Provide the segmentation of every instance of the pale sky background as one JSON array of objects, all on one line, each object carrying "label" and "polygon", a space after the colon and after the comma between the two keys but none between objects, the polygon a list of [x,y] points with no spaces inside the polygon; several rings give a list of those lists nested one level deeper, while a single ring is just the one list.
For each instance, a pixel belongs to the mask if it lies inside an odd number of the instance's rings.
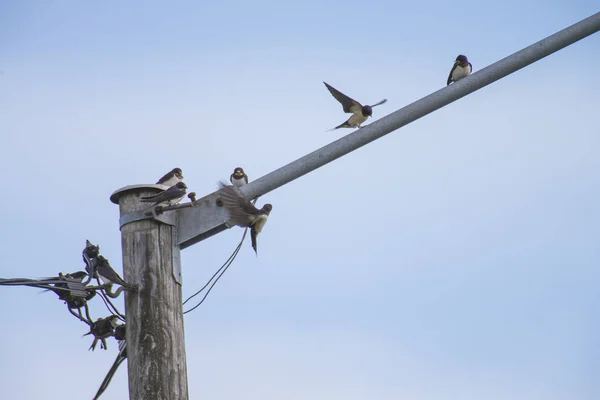
[{"label": "pale sky background", "polygon": [[[275,207],[259,241],[258,258],[247,241],[235,262],[204,304],[185,319],[190,399],[409,399],[422,400],[445,399],[600,399],[600,269],[600,35],[596,34],[438,111],[263,197]],[[6,178],[0,202],[3,213],[0,277],[41,277],[82,269],[81,252],[87,239],[100,245],[102,253],[122,272],[118,208],[108,200],[112,191],[129,184],[152,183],[176,165],[183,169],[188,187],[202,197],[240,165],[253,180],[351,131],[325,132],[348,118],[323,85],[323,80],[363,103],[390,100],[374,110],[374,121],[444,86],[455,56],[466,53],[476,71],[598,11],[597,1],[410,2],[388,1],[304,1],[138,2],[0,1],[0,166]],[[30,288],[0,288],[0,378],[3,399],[91,399],[117,354],[117,343],[110,339],[108,351],[90,352],[86,326],[72,317],[54,294]],[[243,233],[237,227],[183,251],[184,298],[199,288],[227,258]],[[127,399],[127,371],[124,363],[102,399]],[[91,310],[94,318],[107,314],[96,299]]]}]

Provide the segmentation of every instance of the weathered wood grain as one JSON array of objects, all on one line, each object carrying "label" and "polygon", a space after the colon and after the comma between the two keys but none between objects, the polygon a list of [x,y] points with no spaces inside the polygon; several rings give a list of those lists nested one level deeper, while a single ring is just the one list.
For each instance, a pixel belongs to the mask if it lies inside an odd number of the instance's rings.
[{"label": "weathered wood grain", "polygon": [[[126,335],[129,384],[129,399],[134,400],[188,400],[187,374],[182,307],[182,290],[173,275],[173,262],[179,262],[179,249],[173,241],[173,231],[175,227],[152,220],[144,220],[127,224],[121,228],[124,277],[126,281],[139,286],[139,292],[126,294],[125,304],[127,325]],[[150,188],[124,192],[119,199],[120,214],[146,209],[149,204],[138,202],[139,197],[156,194],[156,189]]]}]

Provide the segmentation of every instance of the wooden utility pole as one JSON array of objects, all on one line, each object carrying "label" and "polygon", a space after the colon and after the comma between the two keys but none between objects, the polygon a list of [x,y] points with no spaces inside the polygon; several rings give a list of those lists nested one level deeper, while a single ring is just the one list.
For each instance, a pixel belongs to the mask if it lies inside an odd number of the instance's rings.
[{"label": "wooden utility pole", "polygon": [[135,185],[120,189],[111,195],[111,200],[120,205],[123,268],[125,281],[139,286],[138,292],[127,292],[125,298],[126,332],[129,386],[129,399],[134,400],[188,400],[187,375],[182,304],[180,253],[176,238],[176,213],[172,210],[157,218],[149,218],[141,211],[149,208],[149,204],[138,201],[141,196],[153,195],[165,188],[158,185]]}]

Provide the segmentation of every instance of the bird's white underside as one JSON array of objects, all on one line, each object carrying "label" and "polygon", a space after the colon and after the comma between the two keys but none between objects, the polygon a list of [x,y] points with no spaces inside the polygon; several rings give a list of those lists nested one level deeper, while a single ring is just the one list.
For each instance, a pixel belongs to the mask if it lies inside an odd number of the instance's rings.
[{"label": "bird's white underside", "polygon": [[266,215],[260,215],[256,217],[256,221],[254,224],[255,229],[256,233],[260,233],[266,222],[268,218],[268,216]]},{"label": "bird's white underside", "polygon": [[170,187],[178,183],[180,180],[177,176],[173,176],[164,182],[162,184]]},{"label": "bird's white underside", "polygon": [[352,127],[356,127],[360,125],[366,121],[368,117],[362,115],[362,111],[357,114],[353,114],[348,120],[348,124]]},{"label": "bird's white underside", "polygon": [[233,186],[237,187],[241,187],[245,185],[246,183],[244,177],[243,177],[239,179],[234,178],[236,177],[231,177],[231,180],[230,180],[233,185]]},{"label": "bird's white underside", "polygon": [[456,66],[452,73],[452,80],[456,82],[457,81],[467,76],[471,73],[471,67],[472,66],[468,65],[466,67]]}]

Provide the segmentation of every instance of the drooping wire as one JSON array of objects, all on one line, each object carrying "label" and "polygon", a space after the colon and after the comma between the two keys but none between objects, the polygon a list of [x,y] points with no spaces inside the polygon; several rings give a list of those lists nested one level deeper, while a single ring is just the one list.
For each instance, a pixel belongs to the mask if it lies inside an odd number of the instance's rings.
[{"label": "drooping wire", "polygon": [[104,304],[110,313],[117,316],[121,320],[125,323],[125,317],[102,291],[99,292],[101,298],[104,303]]},{"label": "drooping wire", "polygon": [[119,344],[119,352],[114,362],[103,381],[100,386],[93,400],[99,399],[100,397],[108,387],[114,375],[123,361],[127,358],[127,350],[125,341],[121,341]]},{"label": "drooping wire", "polygon": [[194,297],[199,294],[215,279],[214,281],[198,304],[188,310],[183,312],[183,314],[189,313],[201,305],[207,297],[211,290],[233,262],[237,256],[241,248],[247,233],[248,228],[246,228],[240,242],[233,252],[227,260],[215,273],[205,285],[198,291],[186,299],[183,303],[184,305],[190,300]]}]

